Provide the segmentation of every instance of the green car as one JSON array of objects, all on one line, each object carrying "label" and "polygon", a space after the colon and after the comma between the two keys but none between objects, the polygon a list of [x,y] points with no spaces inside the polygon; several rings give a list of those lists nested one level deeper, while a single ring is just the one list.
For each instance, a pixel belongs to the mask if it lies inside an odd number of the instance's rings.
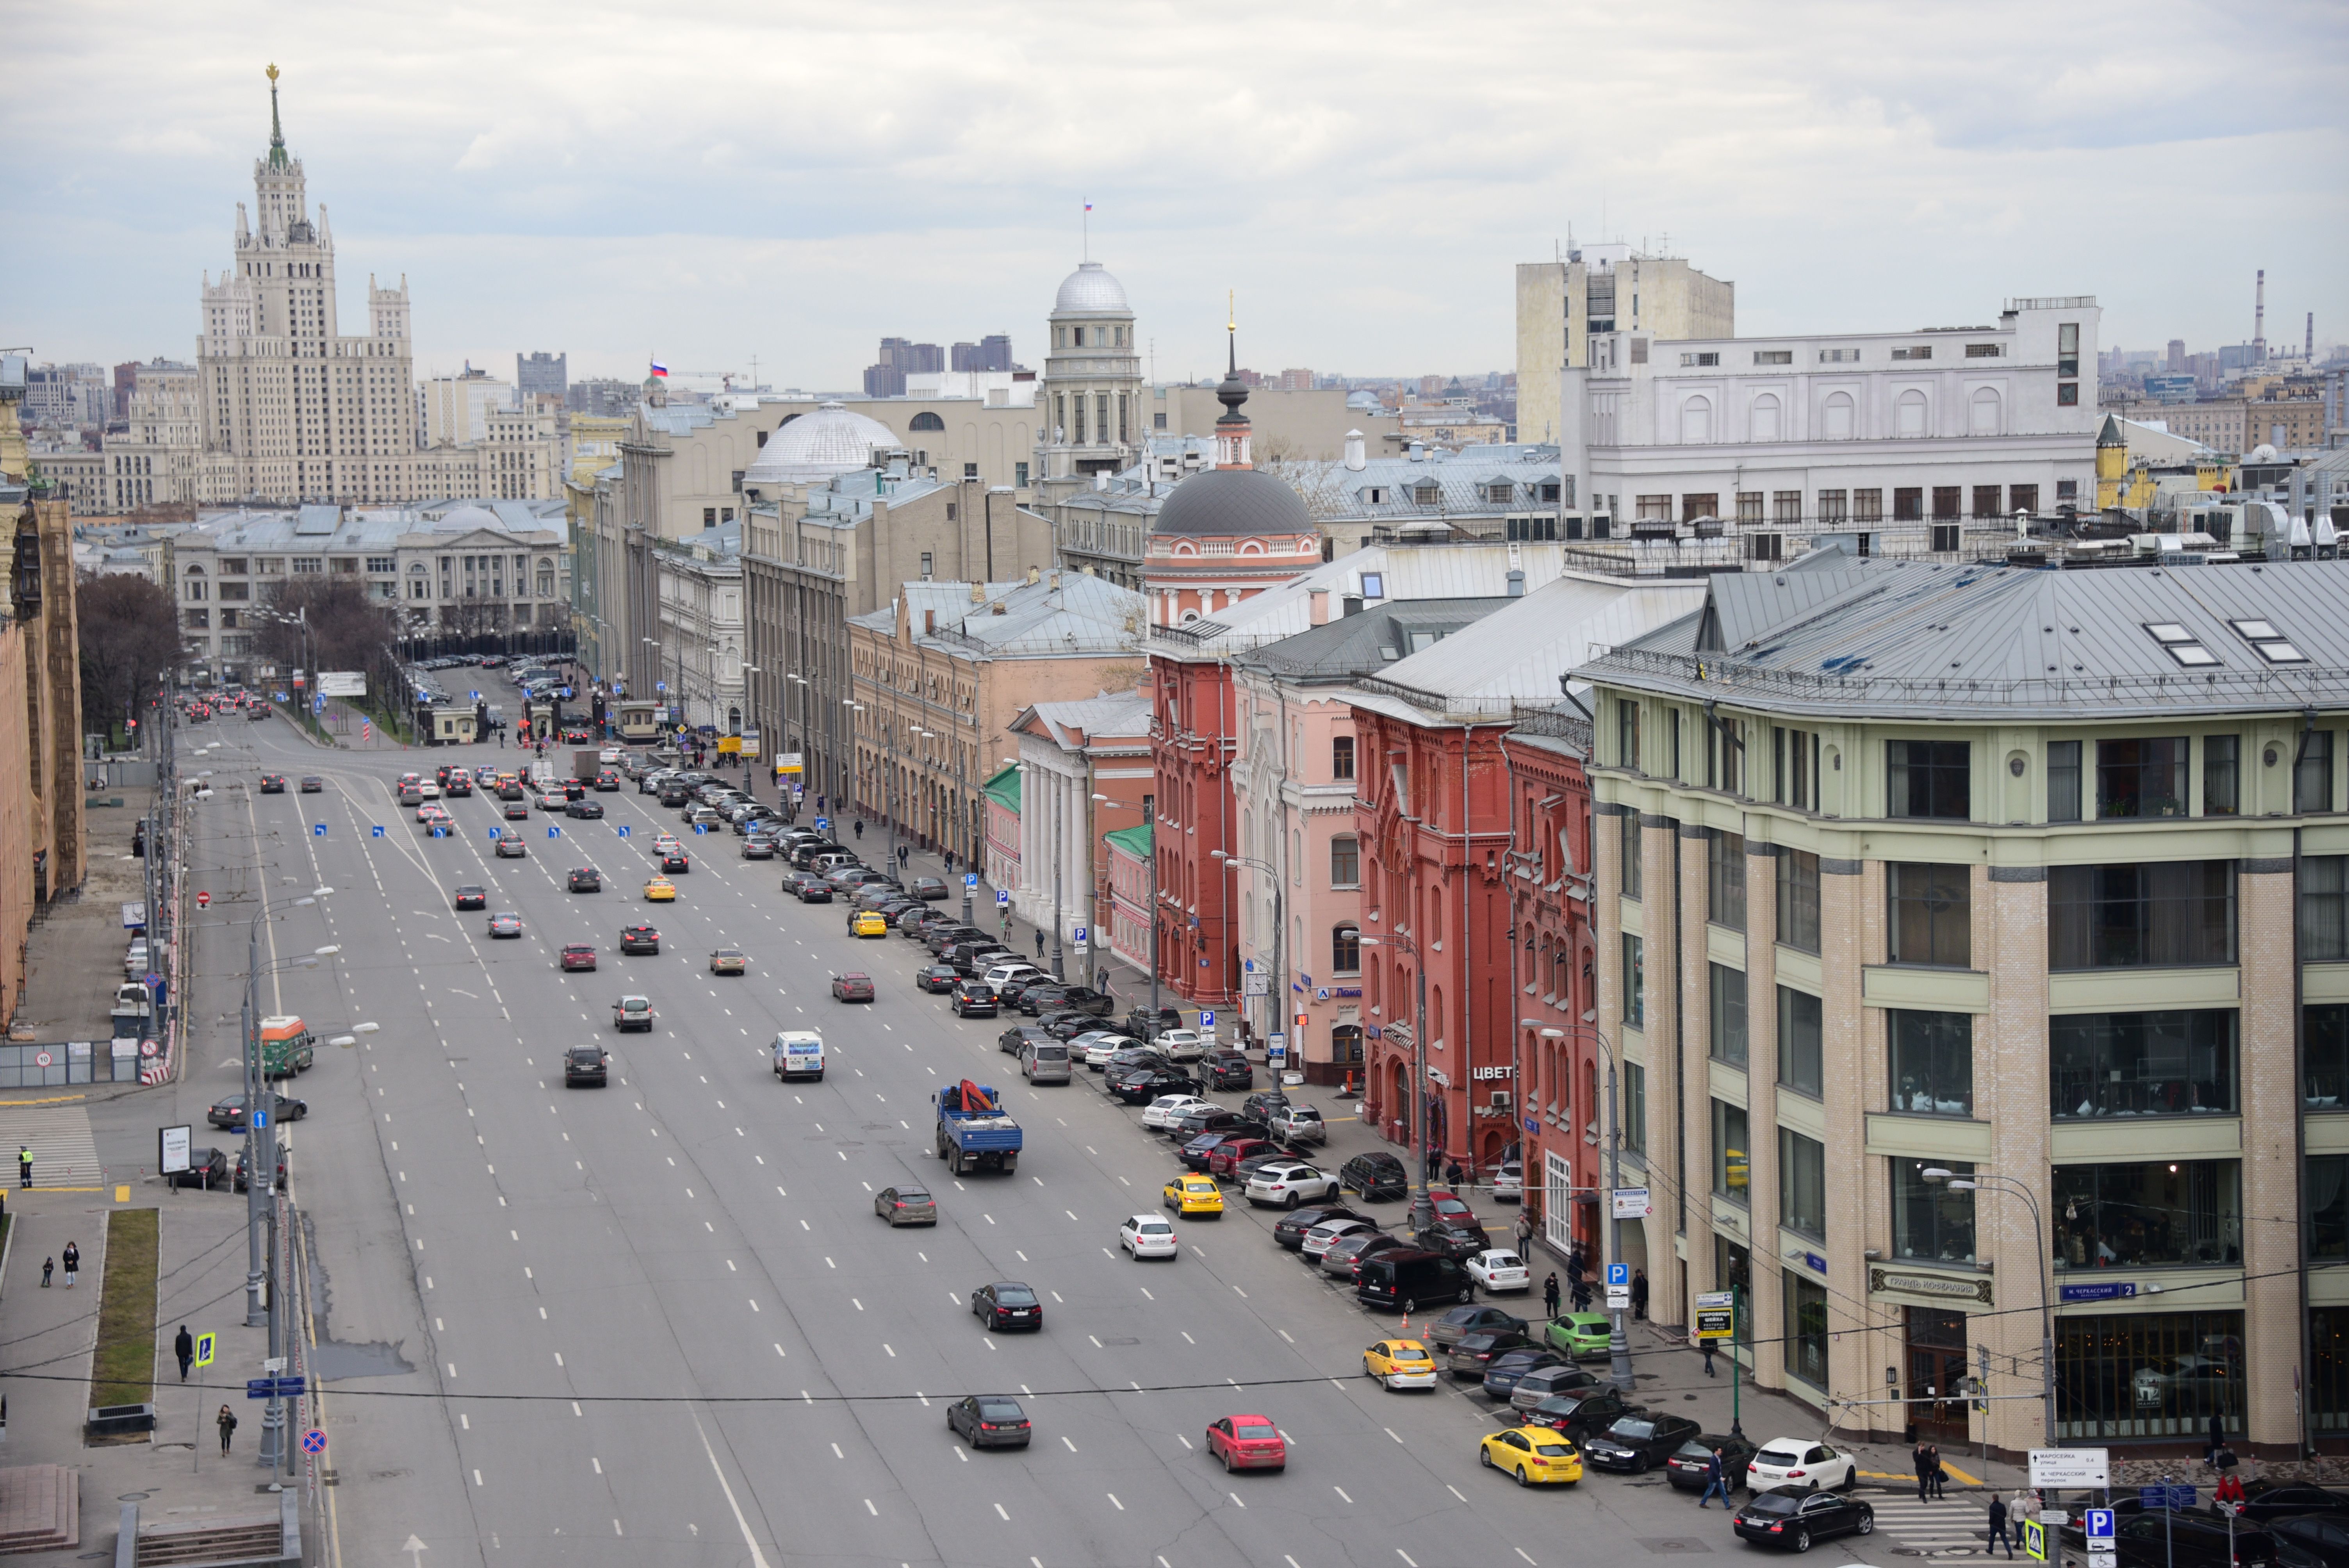
[{"label": "green car", "polygon": [[1610,1322],[1606,1314],[1599,1312],[1583,1312],[1566,1315],[1550,1320],[1547,1326],[1547,1339],[1550,1347],[1573,1358],[1608,1356],[1609,1347]]}]

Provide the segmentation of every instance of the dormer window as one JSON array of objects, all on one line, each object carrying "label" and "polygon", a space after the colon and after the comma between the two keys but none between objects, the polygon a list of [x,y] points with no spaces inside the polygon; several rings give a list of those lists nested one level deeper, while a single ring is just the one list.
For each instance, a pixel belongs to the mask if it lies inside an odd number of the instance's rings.
[{"label": "dormer window", "polygon": [[2195,668],[2215,666],[2221,662],[2197,640],[2189,631],[2181,624],[2171,623],[2147,624],[2145,628],[2181,667]]},{"label": "dormer window", "polygon": [[2310,662],[2307,655],[2285,637],[2271,622],[2261,619],[2230,620],[2230,626],[2271,665],[2304,665]]},{"label": "dormer window", "polygon": [[1416,483],[1413,488],[1413,499],[1418,505],[1433,505],[1440,497],[1440,485],[1434,481],[1427,480]]}]

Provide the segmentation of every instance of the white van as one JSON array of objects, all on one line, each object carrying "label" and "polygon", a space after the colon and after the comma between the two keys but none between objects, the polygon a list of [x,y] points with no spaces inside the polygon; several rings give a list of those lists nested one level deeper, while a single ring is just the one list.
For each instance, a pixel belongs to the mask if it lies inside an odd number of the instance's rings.
[{"label": "white van", "polygon": [[805,1078],[820,1080],[824,1077],[825,1065],[823,1040],[819,1032],[809,1030],[788,1030],[777,1033],[773,1045],[773,1068],[779,1079]]}]

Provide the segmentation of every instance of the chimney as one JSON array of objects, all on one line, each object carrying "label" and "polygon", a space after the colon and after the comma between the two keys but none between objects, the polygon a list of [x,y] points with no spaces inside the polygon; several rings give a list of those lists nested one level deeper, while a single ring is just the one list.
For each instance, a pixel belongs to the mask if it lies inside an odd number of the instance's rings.
[{"label": "chimney", "polygon": [[1005,601],[999,599],[993,602],[991,607],[991,613],[995,615],[1000,616],[1008,614]]},{"label": "chimney", "polygon": [[1414,462],[1423,462],[1426,458],[1426,447],[1423,441],[1413,440],[1407,449],[1409,460]]},{"label": "chimney", "polygon": [[1521,568],[1512,568],[1506,574],[1506,596],[1513,598],[1524,596],[1526,575]]},{"label": "chimney", "polygon": [[1026,580],[1029,584],[1032,585],[1038,583],[1040,579],[1040,573],[1038,568],[1031,564],[1027,570]]},{"label": "chimney", "polygon": [[2254,363],[2264,365],[2267,357],[2264,332],[2264,269],[2258,269],[2256,275],[2255,298],[2255,330],[2252,346]]},{"label": "chimney", "polygon": [[974,581],[969,586],[969,599],[972,603],[978,603],[983,602],[985,596],[983,584]]},{"label": "chimney", "polygon": [[1106,470],[1100,470],[1094,476],[1093,489],[1098,492],[1106,491],[1110,489],[1110,476]]},{"label": "chimney", "polygon": [[1050,587],[1056,592],[1061,588],[1061,572],[1056,569],[1050,573]]},{"label": "chimney", "polygon": [[1359,428],[1350,430],[1346,434],[1344,450],[1344,465],[1347,469],[1359,472],[1365,469],[1367,461],[1365,438],[1362,432]]},{"label": "chimney", "polygon": [[1318,588],[1310,591],[1309,597],[1309,624],[1316,626],[1326,624],[1329,618],[1329,591],[1325,588]]},{"label": "chimney", "polygon": [[1341,615],[1348,618],[1363,613],[1364,600],[1360,595],[1343,595],[1341,599]]}]

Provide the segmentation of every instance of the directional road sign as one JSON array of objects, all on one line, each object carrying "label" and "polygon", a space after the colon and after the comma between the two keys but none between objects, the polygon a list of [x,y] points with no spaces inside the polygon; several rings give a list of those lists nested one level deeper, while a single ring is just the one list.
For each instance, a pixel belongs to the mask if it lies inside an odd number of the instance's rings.
[{"label": "directional road sign", "polygon": [[374,838],[382,838],[385,833],[385,829],[381,824],[372,825],[370,836]]},{"label": "directional road sign", "polygon": [[254,1399],[298,1397],[306,1393],[306,1379],[303,1375],[247,1379],[247,1398]]},{"label": "directional road sign", "polygon": [[314,836],[323,837],[327,835],[327,825],[323,822],[314,824]]},{"label": "directional road sign", "polygon": [[547,830],[547,836],[551,839],[558,839],[561,835],[561,829],[559,825],[550,825]]},{"label": "directional road sign", "polygon": [[625,839],[631,836],[631,828],[629,824],[619,824],[616,830],[619,837]]}]

